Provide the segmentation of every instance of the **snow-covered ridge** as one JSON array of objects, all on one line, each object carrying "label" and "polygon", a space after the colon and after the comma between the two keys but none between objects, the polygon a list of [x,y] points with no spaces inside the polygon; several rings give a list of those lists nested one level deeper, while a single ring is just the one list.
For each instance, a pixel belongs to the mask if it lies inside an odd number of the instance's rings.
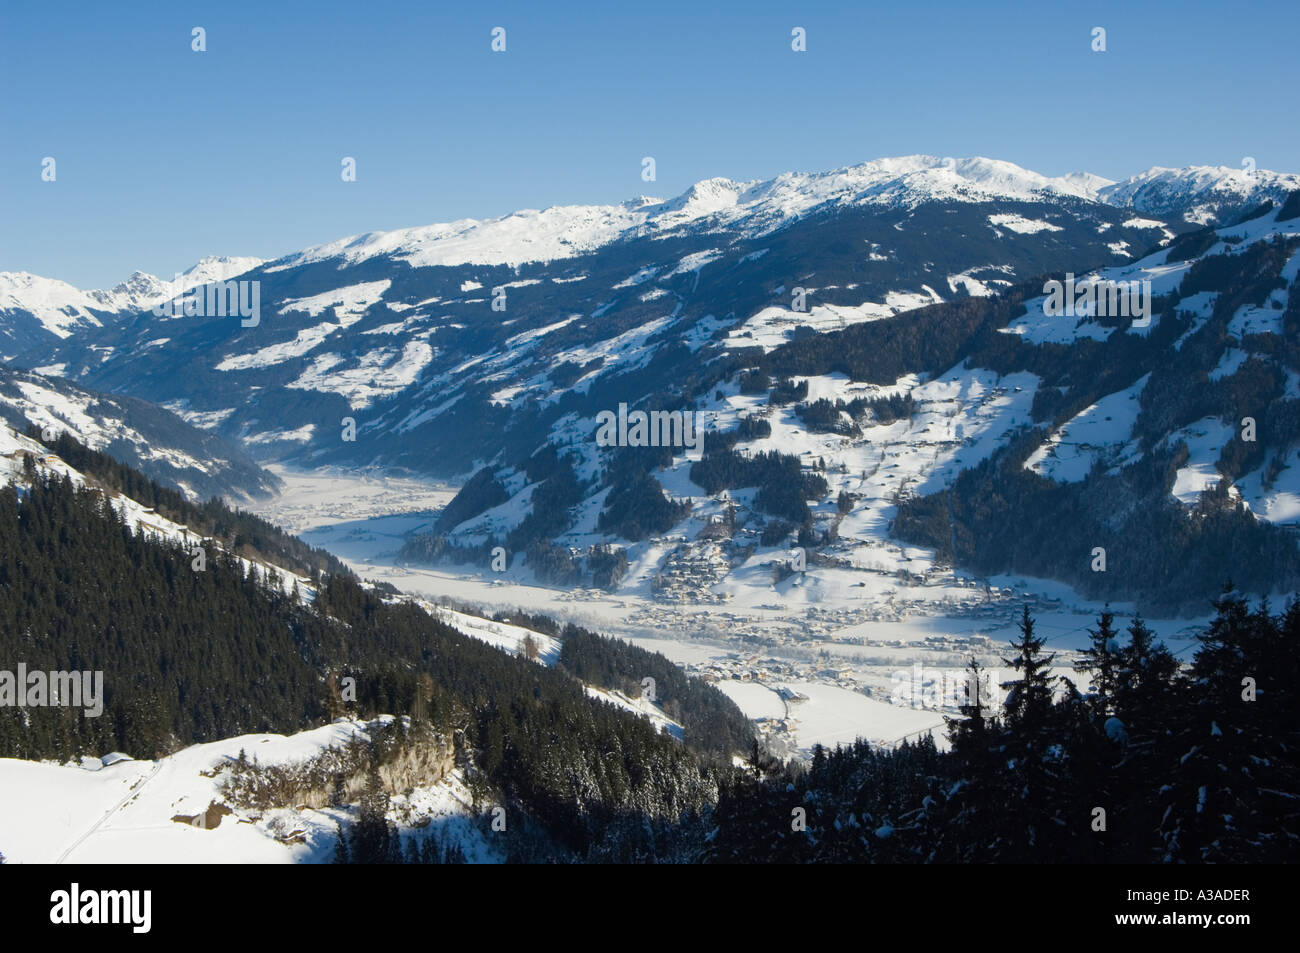
[{"label": "snow-covered ridge", "polygon": [[[787,172],[767,181],[737,181],[721,177],[702,180],[671,200],[640,196],[615,205],[574,205],[522,210],[493,219],[469,219],[352,236],[313,246],[276,260],[266,270],[274,273],[306,264],[330,261],[344,267],[384,255],[414,266],[513,265],[573,258],[629,236],[662,236],[686,229],[733,232],[736,237],[759,237],[818,209],[864,205],[909,208],[928,202],[1043,201],[1082,199],[1163,215],[1183,214],[1189,221],[1208,223],[1225,204],[1235,206],[1280,197],[1300,187],[1300,175],[1212,166],[1154,167],[1118,183],[1084,171],[1051,178],[1004,160],[913,155],[878,159],[826,172]],[[232,278],[266,263],[258,258],[207,257],[171,282],[139,271],[110,291],[83,291],[61,281],[19,272],[0,272],[0,311],[30,311],[53,333],[66,338],[76,323],[99,324],[93,312],[137,312],[199,285]]]},{"label": "snow-covered ridge", "polygon": [[98,326],[102,323],[93,312],[133,313],[145,310],[160,302],[172,299],[191,288],[234,278],[261,265],[264,260],[252,257],[207,256],[172,280],[165,280],[153,275],[138,271],[111,290],[80,290],[68,283],[23,272],[0,272],[0,314],[12,311],[29,311],[48,330],[61,338],[68,338],[78,324]]},{"label": "snow-covered ridge", "polygon": [[277,261],[268,271],[281,271],[313,262],[337,260],[342,267],[380,256],[390,256],[416,267],[466,264],[513,264],[569,258],[613,241],[646,220],[644,208],[655,200],[638,199],[612,206],[557,206],[542,210],[524,210],[491,220],[464,219],[452,222],[349,237],[307,249]]},{"label": "snow-covered ridge", "polygon": [[556,206],[543,210],[523,210],[491,220],[462,219],[456,222],[364,234],[309,248],[280,260],[267,270],[277,271],[312,262],[337,261],[342,268],[383,254],[417,267],[437,265],[512,265],[573,257],[630,235],[665,235],[681,229],[734,230],[741,237],[757,237],[822,207],[865,205],[909,208],[930,201],[1045,201],[1073,198],[1164,214],[1199,196],[1275,197],[1300,186],[1300,176],[1258,170],[1250,172],[1223,167],[1154,168],[1119,183],[1084,171],[1052,178],[1008,162],[984,157],[954,158],[916,155],[879,159],[831,171],[815,173],[789,172],[770,180],[742,182],[716,176],[699,182],[669,201],[640,197],[615,205]]},{"label": "snow-covered ridge", "polygon": [[666,234],[685,227],[737,229],[742,235],[761,235],[822,206],[865,204],[910,207],[925,201],[1031,200],[1053,195],[1090,199],[1111,181],[1082,172],[1053,179],[1004,161],[978,157],[958,159],[918,155],[876,160],[828,172],[814,173],[789,172],[767,181],[740,182],[718,177],[701,181],[671,200],[640,197],[615,205],[556,206],[543,210],[522,210],[496,219],[459,221],[348,237],[301,251],[277,261],[267,271],[278,271],[313,262],[336,261],[343,267],[385,254],[415,266],[485,264],[518,264],[569,258],[635,234]]},{"label": "snow-covered ridge", "polygon": [[88,448],[111,454],[161,483],[175,487],[191,499],[200,501],[219,494],[233,501],[244,501],[274,491],[278,482],[223,439],[188,426],[170,415],[129,398],[85,390],[67,381],[36,373],[0,367],[0,418],[21,434],[31,424],[56,434],[66,432]]},{"label": "snow-covered ridge", "polygon": [[[92,486],[105,496],[129,529],[163,542],[179,543],[192,552],[195,547],[202,547],[206,558],[217,549],[224,549],[215,539],[201,535],[186,525],[174,522],[125,494],[104,490],[43,445],[21,434],[4,421],[0,419],[0,486],[23,482],[23,457],[30,455],[35,462],[37,472],[45,476],[65,477],[78,487]],[[245,574],[251,568],[257,568],[262,575],[286,594],[291,593],[296,585],[304,599],[314,599],[315,591],[311,578],[294,573],[260,559],[252,560],[240,555],[235,555]]]}]

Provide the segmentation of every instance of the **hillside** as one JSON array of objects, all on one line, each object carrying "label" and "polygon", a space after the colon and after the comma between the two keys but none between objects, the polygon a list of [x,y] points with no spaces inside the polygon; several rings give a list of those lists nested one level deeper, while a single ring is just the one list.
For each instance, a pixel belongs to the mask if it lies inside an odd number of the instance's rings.
[{"label": "hillside", "polygon": [[[454,764],[532,835],[511,845],[511,857],[536,857],[592,851],[632,808],[647,832],[704,807],[715,796],[719,771],[729,770],[717,736],[708,740],[719,760],[696,747],[698,701],[686,700],[680,710],[687,728],[686,745],[638,714],[595,697],[573,676],[465,633],[414,602],[364,588],[346,571],[300,578],[271,564],[275,551],[238,556],[69,466],[63,459],[5,428],[6,486],[0,488],[0,652],[32,672],[93,671],[103,681],[94,718],[70,707],[0,707],[0,754],[64,761],[115,752],[159,760],[150,773],[181,771],[194,798],[198,761],[232,750],[240,735],[307,731],[337,718],[405,714],[416,737],[442,738],[449,766],[432,781],[441,782]],[[103,785],[90,775],[73,789],[116,791],[137,776],[132,769],[106,764]],[[750,736],[744,720],[724,697],[715,696],[714,715],[731,721],[738,746]],[[388,763],[370,747],[357,754],[360,774]],[[235,737],[224,747],[168,759],[184,747]],[[630,677],[641,665],[611,646],[620,677]],[[52,785],[67,786],[73,768],[44,775]],[[474,632],[481,623],[462,617],[457,624]],[[612,747],[624,753],[614,761],[602,754]],[[674,698],[667,679],[661,701]]]},{"label": "hillside", "polygon": [[[1299,566],[1291,526],[1296,516],[1294,407],[1300,396],[1300,365],[1292,349],[1300,259],[1300,203],[1293,197],[1278,207],[1266,202],[1239,224],[1197,230],[1128,263],[1076,274],[1078,282],[1148,283],[1150,319],[1045,313],[1047,280],[1065,280],[1062,273],[1019,284],[993,296],[964,298],[744,351],[695,371],[688,394],[657,406],[689,408],[708,428],[702,448],[600,448],[591,439],[599,421],[571,412],[551,431],[550,444],[517,464],[488,466],[466,483],[427,536],[411,539],[401,555],[413,563],[443,560],[486,565],[495,546],[524,555],[538,579],[561,585],[594,577],[600,552],[622,552],[618,565],[640,565],[654,551],[667,589],[672,561],[708,564],[683,576],[694,599],[722,595],[783,563],[791,545],[808,550],[808,576],[843,587],[887,573],[928,574],[956,564],[984,576],[1012,572],[1061,579],[1093,598],[1134,600],[1153,611],[1199,610],[1228,577],[1259,595],[1295,585]],[[1092,567],[1099,546],[1110,558],[1104,575]],[[908,543],[931,550],[920,562]]]},{"label": "hillside", "polygon": [[270,496],[281,488],[278,479],[252,461],[241,449],[217,435],[189,424],[172,413],[135,397],[90,391],[64,379],[0,366],[0,418],[21,433],[33,428],[53,438],[64,432],[91,448],[105,453],[198,501],[221,496],[238,502]]}]

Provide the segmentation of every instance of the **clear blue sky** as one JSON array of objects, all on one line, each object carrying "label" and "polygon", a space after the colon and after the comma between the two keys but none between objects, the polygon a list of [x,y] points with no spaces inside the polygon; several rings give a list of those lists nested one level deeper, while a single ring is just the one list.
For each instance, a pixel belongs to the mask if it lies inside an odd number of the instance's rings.
[{"label": "clear blue sky", "polygon": [[[673,195],[706,177],[766,178],[787,170],[825,170],[882,156],[915,153],[1003,158],[1050,175],[1082,169],[1118,179],[1153,165],[1237,165],[1249,154],[1261,168],[1300,172],[1296,92],[1300,2],[1141,3],[805,2],[494,3],[388,2],[28,2],[5,0],[0,19],[0,270],[26,270],[89,287],[111,287],[137,268],[167,277],[207,254],[274,256],[350,234],[561,204],[615,202],[638,194]],[[807,29],[807,53],[792,53],[789,34],[796,25]],[[658,182],[642,183],[640,159],[657,158]],[[1107,53],[1090,50],[1092,27],[1107,28]],[[207,53],[190,51],[193,26],[207,29]],[[490,30],[507,29],[507,52],[490,52]],[[339,179],[343,156],[358,160],[356,183]],[[39,180],[44,156],[57,159],[57,182]]]}]

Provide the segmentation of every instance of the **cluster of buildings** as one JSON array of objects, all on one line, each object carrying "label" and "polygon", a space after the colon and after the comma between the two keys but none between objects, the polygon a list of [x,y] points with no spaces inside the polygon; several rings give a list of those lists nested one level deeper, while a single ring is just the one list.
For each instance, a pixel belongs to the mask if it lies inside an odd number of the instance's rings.
[{"label": "cluster of buildings", "polygon": [[655,597],[660,601],[699,604],[721,604],[727,597],[711,591],[713,586],[724,579],[732,565],[724,542],[712,538],[681,543],[666,556],[654,580]]}]

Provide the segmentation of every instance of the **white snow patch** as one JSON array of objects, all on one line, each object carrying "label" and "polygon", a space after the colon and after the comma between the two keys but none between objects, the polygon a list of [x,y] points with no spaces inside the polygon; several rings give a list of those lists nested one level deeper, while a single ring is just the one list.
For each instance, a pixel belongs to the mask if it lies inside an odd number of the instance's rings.
[{"label": "white snow patch", "polygon": [[1036,234],[1043,231],[1063,231],[1062,227],[1043,221],[1029,219],[1015,213],[1001,213],[988,216],[988,221],[993,226],[1004,228],[1020,234]]}]

